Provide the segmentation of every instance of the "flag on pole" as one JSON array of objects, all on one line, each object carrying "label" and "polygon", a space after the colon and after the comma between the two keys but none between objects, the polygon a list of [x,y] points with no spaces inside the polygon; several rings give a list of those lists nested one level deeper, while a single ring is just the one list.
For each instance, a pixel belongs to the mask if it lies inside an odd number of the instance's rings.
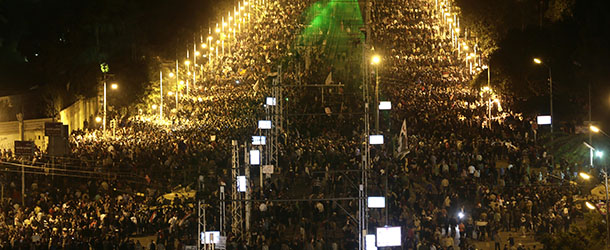
[{"label": "flag on pole", "polygon": [[398,140],[398,145],[397,154],[398,158],[403,158],[408,152],[408,136],[406,120],[407,119],[403,119],[403,121],[400,132]]},{"label": "flag on pole", "polygon": [[333,83],[332,76],[332,70],[328,75],[325,81],[325,84],[328,85],[332,84]]}]

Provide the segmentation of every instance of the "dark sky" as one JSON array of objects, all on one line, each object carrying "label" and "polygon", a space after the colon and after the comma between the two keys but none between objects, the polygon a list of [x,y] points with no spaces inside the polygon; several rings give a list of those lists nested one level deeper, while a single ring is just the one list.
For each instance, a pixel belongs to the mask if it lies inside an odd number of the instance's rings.
[{"label": "dark sky", "polygon": [[[195,31],[207,26],[215,10],[221,8],[221,3],[211,4],[211,1],[193,0],[172,1],[162,0],[138,0],[134,1],[114,0],[2,0],[0,4],[0,67],[0,87],[4,90],[22,87],[31,84],[45,84],[53,82],[55,77],[64,82],[69,81],[78,82],[78,75],[89,75],[92,68],[101,62],[124,61],[140,61],[143,57],[150,61],[152,57],[174,58],[178,47],[185,46],[187,37],[192,41]],[[224,5],[233,3],[223,1]]]}]

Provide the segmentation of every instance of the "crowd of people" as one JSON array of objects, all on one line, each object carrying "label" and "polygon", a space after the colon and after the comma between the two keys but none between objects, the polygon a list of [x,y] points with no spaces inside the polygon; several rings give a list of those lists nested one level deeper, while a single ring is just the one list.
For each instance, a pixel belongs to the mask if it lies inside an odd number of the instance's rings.
[{"label": "crowd of people", "polygon": [[[2,152],[1,162],[39,166],[37,175],[27,176],[25,200],[21,198],[20,176],[17,170],[3,176],[8,184],[0,209],[0,249],[139,249],[148,248],[133,240],[134,236],[155,235],[157,249],[180,249],[197,241],[197,197],[208,201],[211,212],[206,215],[207,225],[219,231],[219,186],[231,187],[231,141],[245,142],[257,133],[256,121],[265,117],[264,97],[269,95],[271,78],[279,76],[289,83],[314,84],[329,72],[327,66],[308,63],[302,68],[294,60],[308,61],[297,46],[299,31],[307,28],[300,17],[313,2],[307,1],[267,1],[263,6],[252,6],[249,19],[221,56],[206,52],[200,79],[188,93],[181,93],[177,103],[166,104],[167,114],[161,121],[156,113],[118,118],[119,126],[113,134],[95,129],[73,132],[69,139],[71,151],[67,157],[51,159],[39,154],[23,162],[9,152]],[[504,109],[494,105],[491,117],[481,91],[467,85],[472,76],[443,28],[433,0],[373,2],[370,39],[375,49],[383,55],[379,73],[381,98],[393,102],[390,115],[382,117],[381,129],[387,145],[370,145],[371,161],[367,193],[387,196],[387,211],[370,209],[367,224],[369,230],[386,225],[402,226],[402,249],[466,249],[471,240],[493,240],[504,246],[508,239],[498,239],[500,231],[517,231],[523,233],[550,233],[565,229],[581,213],[572,196],[580,191],[567,181],[573,174],[565,172],[566,180],[546,174],[547,169],[560,173],[570,163],[557,159],[558,166],[552,166],[549,151],[534,140],[531,119],[511,110],[511,97],[502,98]],[[229,222],[225,227],[228,249],[358,249],[357,215],[358,191],[363,151],[363,122],[360,115],[365,105],[347,97],[349,77],[344,88],[315,92],[300,88],[286,91],[296,104],[286,105],[292,113],[314,113],[318,118],[290,117],[281,139],[279,167],[259,185],[256,170],[250,180],[252,199],[249,231],[234,236]],[[54,167],[62,167],[65,171],[47,172]],[[320,44],[325,44],[324,32],[320,32]],[[339,108],[325,110],[331,103]],[[306,54],[317,58],[313,49]],[[165,198],[172,191],[175,198]]]}]

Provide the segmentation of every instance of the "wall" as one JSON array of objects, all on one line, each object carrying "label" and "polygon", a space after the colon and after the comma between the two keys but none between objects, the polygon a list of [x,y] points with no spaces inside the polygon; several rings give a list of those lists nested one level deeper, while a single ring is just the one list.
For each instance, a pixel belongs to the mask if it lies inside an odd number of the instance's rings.
[{"label": "wall", "polygon": [[[36,146],[42,149],[46,149],[48,141],[47,137],[44,134],[44,122],[52,122],[52,118],[44,118],[40,119],[24,120],[24,140],[29,141],[34,141]],[[14,148],[14,140],[20,140],[19,121],[11,121],[9,122],[0,122],[0,149],[9,149],[12,151]]]},{"label": "wall", "polygon": [[94,97],[92,98],[80,100],[66,108],[60,111],[60,120],[64,125],[68,125],[69,133],[75,130],[80,130],[84,129],[84,122],[86,121],[90,124],[95,123],[94,119],[97,113],[98,109],[98,105],[97,98]]}]

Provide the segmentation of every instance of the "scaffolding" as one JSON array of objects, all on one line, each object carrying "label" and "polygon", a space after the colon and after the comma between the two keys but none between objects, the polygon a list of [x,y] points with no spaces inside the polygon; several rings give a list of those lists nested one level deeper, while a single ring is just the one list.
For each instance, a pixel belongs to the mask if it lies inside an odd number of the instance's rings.
[{"label": "scaffolding", "polygon": [[279,157],[280,143],[279,139],[284,131],[283,99],[282,88],[282,68],[280,64],[278,67],[278,76],[272,80],[271,92],[273,103],[267,103],[268,116],[272,123],[272,127],[268,132],[268,138],[266,150],[266,164],[271,165],[275,168],[279,169]]},{"label": "scaffolding", "polygon": [[[238,189],[237,181],[239,174],[239,162],[240,158],[239,155],[239,146],[237,140],[232,140],[232,166],[231,170],[232,175],[231,192],[231,197],[234,201],[242,198]],[[243,225],[242,202],[231,202],[231,232],[235,239],[242,239],[243,235]]]}]

